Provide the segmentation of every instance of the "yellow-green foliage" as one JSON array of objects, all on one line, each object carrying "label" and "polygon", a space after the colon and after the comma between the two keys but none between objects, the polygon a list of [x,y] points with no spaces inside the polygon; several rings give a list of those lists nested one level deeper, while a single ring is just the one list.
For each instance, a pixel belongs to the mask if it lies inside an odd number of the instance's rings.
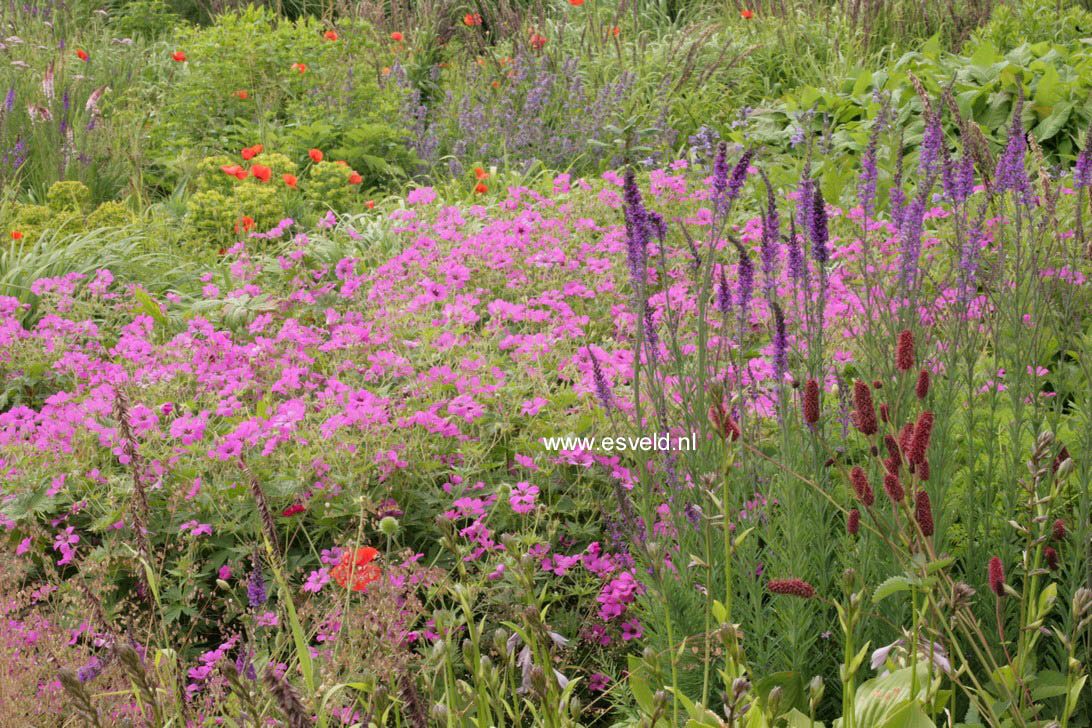
[{"label": "yellow-green foliage", "polygon": [[[281,175],[296,172],[298,166],[285,155],[277,153],[264,153],[243,164],[225,155],[210,156],[198,163],[195,184],[197,191],[187,203],[186,237],[193,242],[207,241],[218,244],[235,235],[235,227],[245,216],[254,220],[253,232],[273,227],[283,216],[286,201],[291,197],[299,194],[285,185]],[[245,169],[252,169],[256,163],[271,168],[270,182],[263,182],[251,175],[241,180],[222,171],[221,166],[238,164]],[[241,224],[239,234],[244,233]]]},{"label": "yellow-green foliage", "polygon": [[112,227],[123,226],[134,222],[134,216],[132,212],[124,203],[117,201],[108,201],[101,204],[87,216],[85,223],[85,229],[92,230],[104,227]]},{"label": "yellow-green foliage", "polygon": [[320,212],[331,209],[338,213],[347,211],[356,197],[359,186],[350,184],[349,179],[353,171],[347,167],[332,162],[322,161],[310,169],[304,194],[306,198]]},{"label": "yellow-green foliage", "polygon": [[62,212],[85,213],[90,204],[90,189],[80,181],[59,181],[52,184],[47,193],[47,204],[49,209],[55,212]]},{"label": "yellow-green foliage", "polygon": [[46,206],[33,204],[15,204],[14,210],[7,227],[11,231],[20,231],[23,235],[22,244],[34,244],[45,230],[63,228],[69,230],[77,228],[79,222],[76,214],[70,211],[55,211]]}]

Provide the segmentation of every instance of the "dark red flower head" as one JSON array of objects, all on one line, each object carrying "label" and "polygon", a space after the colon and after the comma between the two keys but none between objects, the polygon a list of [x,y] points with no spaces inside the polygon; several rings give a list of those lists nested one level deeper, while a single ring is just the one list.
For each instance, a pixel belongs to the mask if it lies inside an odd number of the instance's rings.
[{"label": "dark red flower head", "polygon": [[929,443],[934,422],[934,417],[932,411],[923,411],[919,417],[913,428],[913,437],[910,443],[908,457],[910,463],[916,464],[925,462],[925,458]]},{"label": "dark red flower head", "polygon": [[904,372],[910,370],[914,365],[914,340],[912,332],[907,328],[898,334],[895,362],[897,369]]},{"label": "dark red flower head", "polygon": [[799,579],[774,579],[767,582],[767,588],[771,593],[778,594],[795,596],[803,598],[810,598],[814,596],[815,592],[814,587],[808,583]]},{"label": "dark red flower head", "polygon": [[934,532],[934,524],[930,499],[927,492],[923,489],[917,491],[915,507],[915,518],[924,536],[932,536]]},{"label": "dark red flower head", "polygon": [[1065,521],[1059,518],[1052,525],[1052,529],[1051,536],[1054,541],[1064,541],[1067,535],[1067,525]]},{"label": "dark red flower head", "polygon": [[859,431],[867,437],[878,433],[878,425],[869,385],[860,380],[854,380],[854,401],[856,409],[855,423]]},{"label": "dark red flower head", "polygon": [[293,505],[284,510],[281,515],[284,517],[289,517],[298,513],[305,511],[305,507],[300,504],[293,504]]},{"label": "dark red flower head", "polygon": [[847,519],[847,533],[852,536],[856,536],[858,534],[860,526],[860,513],[858,509],[852,509],[849,513]]},{"label": "dark red flower head", "polygon": [[874,501],[874,495],[865,473],[859,466],[855,466],[851,471],[850,476],[851,483],[854,490],[859,501],[867,507],[873,505]]},{"label": "dark red flower head", "polygon": [[817,381],[813,378],[809,378],[806,382],[803,399],[803,414],[805,422],[809,424],[813,424],[817,422],[820,416],[819,397],[819,386]]},{"label": "dark red flower head", "polygon": [[902,502],[905,497],[905,490],[900,480],[897,475],[887,471],[884,476],[883,482],[885,491],[892,502],[897,504]]},{"label": "dark red flower head", "polygon": [[1004,588],[1005,581],[1004,576],[1004,572],[1001,560],[995,556],[990,559],[988,567],[988,573],[990,589],[999,597],[1003,597],[1005,593]]},{"label": "dark red flower head", "polygon": [[919,373],[915,388],[915,393],[918,399],[922,400],[927,396],[930,385],[930,375],[928,371],[923,368]]},{"label": "dark red flower head", "polygon": [[1058,554],[1054,547],[1046,546],[1043,551],[1043,555],[1048,567],[1052,571],[1057,571],[1059,567]]}]

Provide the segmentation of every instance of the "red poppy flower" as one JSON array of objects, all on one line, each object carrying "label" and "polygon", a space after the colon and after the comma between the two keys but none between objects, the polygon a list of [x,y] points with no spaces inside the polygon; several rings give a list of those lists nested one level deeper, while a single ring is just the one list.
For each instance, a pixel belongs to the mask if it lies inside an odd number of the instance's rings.
[{"label": "red poppy flower", "polygon": [[741,17],[745,19],[751,19],[753,16],[753,12],[749,10],[745,9],[741,11]]},{"label": "red poppy flower", "polygon": [[219,168],[226,174],[235,176],[240,180],[249,175],[249,172],[238,165],[224,165]]},{"label": "red poppy flower", "polygon": [[324,156],[323,152],[317,148],[313,148],[309,150],[309,155],[313,162],[317,164],[323,160]]},{"label": "red poppy flower", "polygon": [[366,589],[367,585],[380,577],[381,572],[378,566],[371,563],[378,554],[377,550],[371,547],[364,547],[351,551],[347,551],[343,556],[339,564],[332,569],[330,573],[336,582],[344,588],[350,588],[354,591],[362,591]]},{"label": "red poppy flower", "polygon": [[401,32],[395,31],[390,34],[390,38],[396,42],[401,42],[405,39]]},{"label": "red poppy flower", "polygon": [[369,209],[373,209],[375,207],[375,203],[373,200],[369,200],[365,202],[365,207]]},{"label": "red poppy flower", "polygon": [[271,169],[263,165],[256,164],[252,166],[250,171],[254,174],[254,176],[263,182],[269,182],[271,177]]},{"label": "red poppy flower", "polygon": [[490,175],[481,168],[474,168],[474,172],[477,179],[480,180],[487,178]]},{"label": "red poppy flower", "polygon": [[286,185],[292,189],[296,189],[296,185],[298,180],[296,176],[291,174],[285,173],[282,177]]},{"label": "red poppy flower", "polygon": [[569,0],[570,4],[573,6],[578,7],[584,4],[584,0]]},{"label": "red poppy flower", "polygon": [[245,90],[238,90],[233,94],[240,98],[244,100],[248,98],[248,92]]},{"label": "red poppy flower", "polygon": [[348,180],[350,184],[356,185],[362,183],[362,177],[357,171],[353,171]]},{"label": "red poppy flower", "polygon": [[[243,229],[244,231],[248,231],[253,228],[254,224],[254,220],[248,216],[244,215],[241,220]],[[239,234],[239,224],[234,225],[234,232]]]},{"label": "red poppy flower", "polygon": [[547,40],[546,38],[538,34],[534,34],[531,39],[531,45],[532,49],[536,50],[540,50],[546,44]]},{"label": "red poppy flower", "polygon": [[333,31],[326,31],[323,36],[329,40],[334,41],[338,40],[338,35]]},{"label": "red poppy flower", "polygon": [[384,75],[386,75],[390,73],[390,67],[383,67],[380,72]]},{"label": "red poppy flower", "polygon": [[185,62],[187,59],[184,53],[180,51],[176,51],[171,54],[172,59],[177,62]]},{"label": "red poppy flower", "polygon": [[23,233],[20,231],[12,231],[11,236],[13,240],[19,240],[23,239]]},{"label": "red poppy flower", "polygon": [[474,188],[474,192],[477,194],[483,194],[487,192],[489,188],[483,183],[479,182]]},{"label": "red poppy flower", "polygon": [[307,69],[307,65],[303,63],[295,63],[290,66],[290,70],[296,70],[299,74],[303,74]]},{"label": "red poppy flower", "polygon": [[612,35],[616,37],[619,36],[620,32],[620,27],[615,26],[612,30]]},{"label": "red poppy flower", "polygon": [[77,55],[82,61],[87,62],[89,57],[86,51],[79,48],[76,52]]},{"label": "red poppy flower", "polygon": [[294,504],[283,511],[281,515],[284,517],[289,517],[298,513],[305,511],[305,507],[303,505],[296,503],[298,504]]},{"label": "red poppy flower", "polygon": [[465,25],[470,26],[482,25],[482,17],[477,14],[469,14],[465,15],[463,20]]}]

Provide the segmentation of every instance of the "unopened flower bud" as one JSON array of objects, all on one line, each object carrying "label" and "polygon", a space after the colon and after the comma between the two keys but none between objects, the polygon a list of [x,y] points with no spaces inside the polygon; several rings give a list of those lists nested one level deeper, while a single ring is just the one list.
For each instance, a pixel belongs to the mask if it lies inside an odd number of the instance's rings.
[{"label": "unopened flower bud", "polygon": [[824,682],[821,676],[817,675],[812,678],[809,684],[809,706],[812,713],[814,713],[824,693],[825,687]]},{"label": "unopened flower bud", "polygon": [[400,524],[398,520],[391,516],[386,516],[379,521],[379,530],[388,537],[393,538],[398,532]]},{"label": "unopened flower bud", "polygon": [[776,718],[780,714],[780,710],[783,692],[781,686],[777,685],[772,688],[768,694],[767,699],[767,705],[770,715]]}]

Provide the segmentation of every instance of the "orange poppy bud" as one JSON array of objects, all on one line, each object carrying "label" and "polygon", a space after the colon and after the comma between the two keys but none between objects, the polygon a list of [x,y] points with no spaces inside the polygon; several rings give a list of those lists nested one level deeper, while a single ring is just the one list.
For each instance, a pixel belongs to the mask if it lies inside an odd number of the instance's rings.
[{"label": "orange poppy bud", "polygon": [[234,95],[235,95],[239,98],[244,100],[248,98],[248,92],[245,90],[237,90]]},{"label": "orange poppy bud", "polygon": [[338,35],[333,31],[326,31],[323,36],[329,40],[334,41],[338,40]]},{"label": "orange poppy bud", "polygon": [[475,175],[478,180],[481,180],[486,178],[490,175],[481,168],[476,167],[474,170]]},{"label": "orange poppy bud", "polygon": [[483,183],[479,182],[474,188],[474,192],[477,194],[483,194],[487,192],[489,188]]},{"label": "orange poppy bud", "polygon": [[384,75],[386,75],[390,73],[390,68],[388,67],[383,67],[380,72]]},{"label": "orange poppy bud", "polygon": [[271,175],[271,169],[263,165],[256,164],[252,166],[250,171],[254,174],[254,176],[263,182],[269,182]]},{"label": "orange poppy bud", "polygon": [[317,164],[323,160],[324,156],[323,152],[317,148],[313,148],[309,150],[309,155],[313,162]]},{"label": "orange poppy bud", "polygon": [[23,233],[20,231],[12,231],[11,236],[13,240],[19,240],[23,239]]},{"label": "orange poppy bud", "polygon": [[82,61],[87,62],[89,57],[86,51],[79,48],[76,52],[77,55]]},{"label": "orange poppy bud", "polygon": [[395,31],[390,34],[391,39],[397,42],[401,42],[405,39],[401,32]]},{"label": "orange poppy bud", "polygon": [[375,203],[373,200],[369,200],[365,202],[365,206],[369,209],[373,209],[375,207]]},{"label": "orange poppy bud", "polygon": [[612,30],[612,35],[616,37],[619,36],[620,32],[620,27],[615,26]]},{"label": "orange poppy bud", "polygon": [[292,189],[296,189],[296,185],[298,180],[296,176],[291,174],[285,173],[282,177],[286,185]]},{"label": "orange poppy bud", "polygon": [[187,59],[184,53],[180,51],[176,51],[171,54],[172,59],[177,62],[185,62]]},{"label": "orange poppy bud", "polygon": [[336,160],[335,164],[336,164],[347,167],[348,165],[346,161],[344,160]]},{"label": "orange poppy bud", "polygon": [[752,11],[745,9],[741,11],[741,17],[745,19],[750,19],[754,16],[753,15]]},{"label": "orange poppy bud", "polygon": [[255,154],[258,154],[262,152],[264,148],[262,144],[256,144],[251,148],[253,149]]},{"label": "orange poppy bud", "polygon": [[290,66],[290,70],[296,70],[299,74],[303,74],[307,70],[307,65],[302,63],[295,63]]},{"label": "orange poppy bud", "polygon": [[499,84],[500,85],[498,81],[493,81],[492,83],[492,87],[495,88],[499,88]]},{"label": "orange poppy bud", "polygon": [[350,184],[356,185],[362,183],[362,176],[354,170],[348,180]]}]

